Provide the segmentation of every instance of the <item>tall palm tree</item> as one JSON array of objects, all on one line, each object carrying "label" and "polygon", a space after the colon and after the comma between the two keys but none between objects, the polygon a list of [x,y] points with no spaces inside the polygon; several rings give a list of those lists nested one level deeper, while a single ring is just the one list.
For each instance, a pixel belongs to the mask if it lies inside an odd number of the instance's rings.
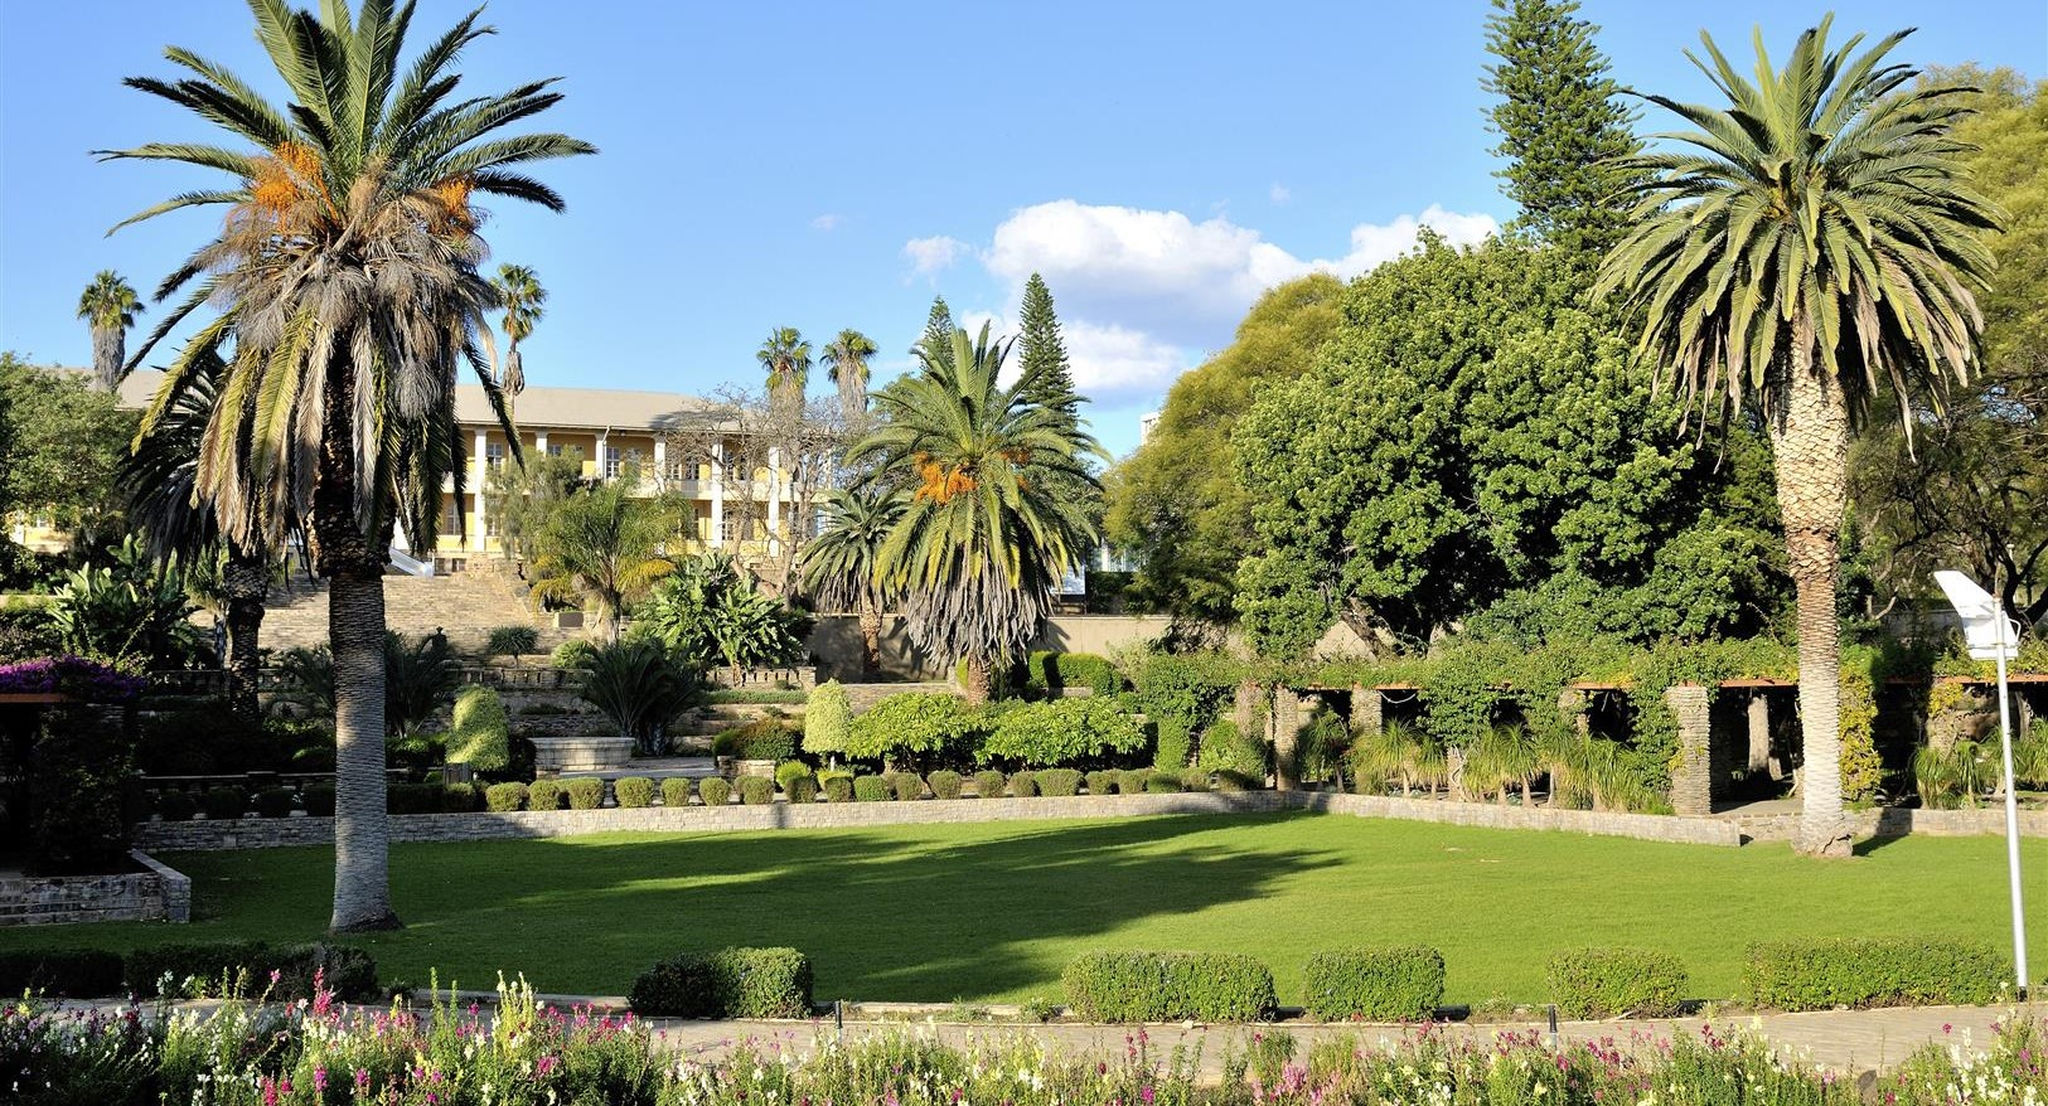
[{"label": "tall palm tree", "polygon": [[880,577],[903,591],[912,640],[926,655],[945,662],[966,661],[970,701],[987,701],[993,670],[1023,649],[1050,611],[1058,582],[1093,542],[1096,528],[1071,499],[1053,493],[1062,480],[1100,487],[1085,461],[1104,453],[1068,416],[1029,399],[1044,382],[1029,368],[1008,388],[999,381],[1010,342],[991,339],[986,324],[975,341],[957,328],[945,356],[921,343],[922,370],[876,395],[885,419],[849,456],[849,462],[880,461],[871,481],[882,486],[895,481],[912,488],[908,503],[876,557]]},{"label": "tall palm tree", "polygon": [[196,359],[188,387],[122,461],[117,483],[127,496],[127,516],[144,538],[152,556],[162,562],[174,557],[191,566],[219,562],[219,589],[224,608],[228,643],[227,671],[229,708],[244,723],[259,721],[258,677],[261,664],[260,633],[269,591],[271,559],[264,540],[226,539],[218,523],[219,513],[195,491],[200,445],[214,410],[227,362],[215,352]]},{"label": "tall palm tree", "polygon": [[503,372],[499,378],[500,387],[508,397],[517,397],[524,389],[523,364],[519,344],[531,335],[535,325],[544,315],[548,293],[538,280],[536,272],[528,266],[502,264],[492,284],[504,309],[502,324],[508,343]]},{"label": "tall palm tree", "polygon": [[539,598],[591,606],[606,640],[617,640],[626,607],[674,570],[674,563],[660,553],[663,543],[675,536],[674,513],[664,501],[633,495],[634,480],[603,481],[562,501],[544,523],[535,543],[534,594]]},{"label": "tall palm tree", "polygon": [[94,385],[111,392],[125,375],[125,335],[143,309],[135,290],[114,270],[101,270],[81,294],[77,316],[89,322],[93,351]]},{"label": "tall palm tree", "polygon": [[566,134],[497,134],[560,100],[545,79],[493,95],[451,100],[460,77],[450,69],[463,49],[491,31],[471,12],[401,67],[414,7],[412,2],[330,0],[315,13],[275,0],[249,0],[259,41],[292,99],[280,109],[218,63],[176,47],[165,56],[195,75],[178,80],[130,77],[130,86],[188,108],[227,131],[232,144],[152,143],[102,156],[181,162],[227,173],[224,187],[178,194],[120,225],[199,205],[226,206],[217,234],[162,283],[159,299],[188,290],[133,360],[205,302],[225,305],[174,357],[142,426],[151,432],[190,387],[201,359],[233,345],[196,461],[195,485],[229,540],[276,547],[292,519],[305,525],[314,569],[330,581],[329,636],[336,670],[337,800],[334,930],[396,926],[389,899],[384,730],[384,567],[392,534],[402,524],[416,552],[433,547],[440,486],[461,452],[452,409],[458,365],[466,359],[495,405],[500,395],[479,348],[498,297],[477,269],[485,252],[472,199],[481,192],[561,209],[560,196],[523,170],[532,162],[595,152]]},{"label": "tall palm tree", "polygon": [[1907,34],[1895,33],[1858,55],[1861,34],[1830,51],[1826,20],[1801,35],[1784,70],[1775,71],[1758,35],[1755,82],[1745,79],[1703,33],[1709,64],[1690,56],[1730,102],[1721,108],[1648,97],[1698,129],[1659,137],[1690,147],[1629,159],[1630,167],[1646,171],[1636,227],[1605,261],[1599,287],[1619,291],[1643,323],[1637,355],[1655,361],[1684,396],[1711,412],[1747,402],[1768,422],[1796,601],[1805,766],[1801,850],[1815,855],[1847,852],[1839,774],[1839,634],[1835,594],[1850,428],[1875,397],[1968,380],[1981,323],[1975,296],[1994,264],[1980,235],[1995,226],[1992,209],[1964,181],[1950,127],[1967,112],[1952,88],[1911,86],[1915,70],[1883,59]]},{"label": "tall palm tree", "polygon": [[803,569],[807,585],[826,605],[857,613],[863,641],[863,677],[872,680],[879,672],[882,617],[887,607],[898,598],[887,576],[880,571],[880,551],[908,505],[902,493],[871,485],[832,492],[825,503],[823,532],[804,550]]},{"label": "tall palm tree", "polygon": [[844,423],[849,432],[860,426],[866,416],[868,407],[867,388],[869,377],[869,360],[879,351],[874,342],[858,330],[844,329],[823,351],[823,360],[831,380],[837,385]]},{"label": "tall palm tree", "polygon": [[768,391],[777,406],[786,410],[793,406],[800,410],[812,363],[812,348],[795,327],[780,327],[773,330],[757,351],[757,359],[765,372]]}]

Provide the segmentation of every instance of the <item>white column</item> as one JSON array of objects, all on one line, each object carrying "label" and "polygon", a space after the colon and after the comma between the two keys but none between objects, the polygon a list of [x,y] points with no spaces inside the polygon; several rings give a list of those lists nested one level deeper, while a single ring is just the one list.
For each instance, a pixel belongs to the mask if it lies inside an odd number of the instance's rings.
[{"label": "white column", "polygon": [[546,431],[537,431],[535,437],[534,451],[536,455],[545,456],[548,448],[547,435]]},{"label": "white column", "polygon": [[596,466],[594,472],[596,479],[605,480],[609,478],[608,435],[608,428],[598,432],[595,440]]},{"label": "white column", "polygon": [[771,448],[768,457],[767,518],[769,555],[774,556],[780,554],[781,480],[779,448]]},{"label": "white column", "polygon": [[664,438],[657,436],[654,441],[653,448],[653,464],[652,483],[657,489],[666,487],[668,480],[668,476],[666,460],[666,444]]},{"label": "white column", "polygon": [[480,553],[486,549],[485,500],[485,487],[487,472],[487,462],[485,454],[488,432],[480,430],[474,434],[474,452],[469,471],[472,477],[473,507],[473,525],[469,536],[471,549]]},{"label": "white column", "polygon": [[724,510],[724,450],[722,442],[714,442],[711,453],[710,472],[712,487],[709,545],[713,548],[721,548],[723,539],[722,534]]}]

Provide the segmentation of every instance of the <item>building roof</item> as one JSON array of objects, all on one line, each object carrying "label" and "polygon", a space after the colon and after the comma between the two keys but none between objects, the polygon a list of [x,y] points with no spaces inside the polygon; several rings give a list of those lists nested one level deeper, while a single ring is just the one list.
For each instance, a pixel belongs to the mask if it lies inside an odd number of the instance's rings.
[{"label": "building roof", "polygon": [[[689,417],[715,410],[715,405],[699,397],[676,393],[584,388],[530,387],[512,401],[517,426],[539,429],[638,430],[663,431],[681,426]],[[455,391],[457,424],[479,426],[497,425],[482,386],[460,383]],[[140,410],[148,406],[163,378],[158,370],[138,369],[123,380],[118,390],[120,407]]]}]

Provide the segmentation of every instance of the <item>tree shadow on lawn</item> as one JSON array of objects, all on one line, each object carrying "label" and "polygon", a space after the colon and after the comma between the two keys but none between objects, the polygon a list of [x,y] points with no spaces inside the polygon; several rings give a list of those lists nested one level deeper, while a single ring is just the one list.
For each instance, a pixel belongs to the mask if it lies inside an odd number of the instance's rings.
[{"label": "tree shadow on lawn", "polygon": [[[962,829],[1001,836],[957,841],[919,826],[902,833],[832,830],[618,840],[611,837],[399,847],[394,855],[394,897],[408,930],[368,940],[400,975],[438,966],[444,983],[454,972],[467,985],[489,985],[498,970],[524,972],[540,989],[623,994],[636,972],[675,951],[731,945],[793,945],[813,957],[819,998],[941,1001],[1014,992],[1054,980],[1069,949],[1030,946],[1110,933],[1147,916],[1183,914],[1263,894],[1288,875],[1342,864],[1341,856],[1175,840],[1244,824],[1241,816],[1182,816],[1097,823],[980,824]],[[1221,933],[1216,948],[1230,948],[1242,933]]]}]

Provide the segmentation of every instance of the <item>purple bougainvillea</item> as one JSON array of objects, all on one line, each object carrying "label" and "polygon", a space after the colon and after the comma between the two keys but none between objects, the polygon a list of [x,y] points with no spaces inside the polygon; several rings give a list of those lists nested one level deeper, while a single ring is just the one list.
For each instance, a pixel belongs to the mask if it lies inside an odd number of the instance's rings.
[{"label": "purple bougainvillea", "polygon": [[74,698],[94,702],[123,701],[137,697],[147,684],[144,677],[129,674],[99,662],[75,656],[64,656],[0,664],[0,693],[61,694]]}]

